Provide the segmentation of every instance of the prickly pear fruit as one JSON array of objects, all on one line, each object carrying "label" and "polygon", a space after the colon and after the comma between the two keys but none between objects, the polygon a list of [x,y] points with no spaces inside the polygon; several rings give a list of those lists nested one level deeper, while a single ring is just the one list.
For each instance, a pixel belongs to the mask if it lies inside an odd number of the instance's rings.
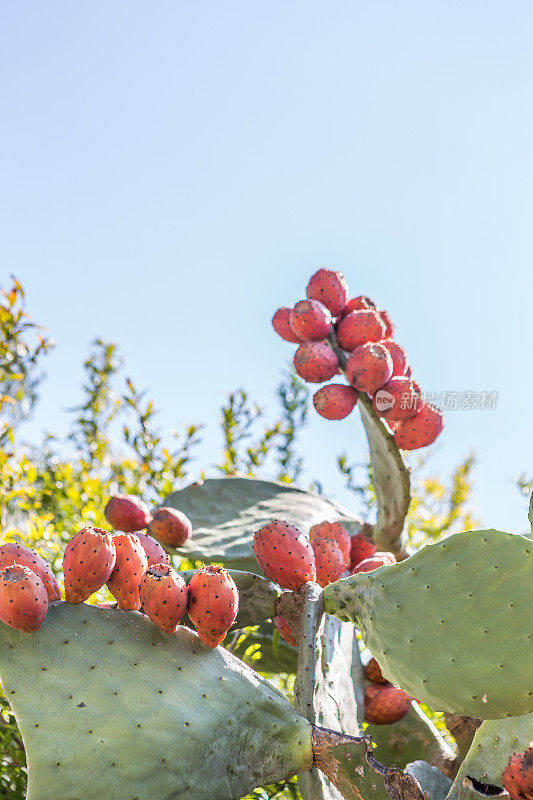
[{"label": "prickly pear fruit", "polygon": [[0,547],[0,570],[15,564],[27,567],[39,577],[43,583],[47,592],[49,602],[53,602],[61,599],[60,586],[55,576],[47,562],[34,550],[16,543],[6,543]]},{"label": "prickly pear fruit", "polygon": [[377,309],[375,302],[370,298],[366,296],[358,296],[347,301],[347,302],[343,310],[344,317],[345,316],[354,311],[369,309]]},{"label": "prickly pear fruit", "polygon": [[317,540],[327,538],[334,539],[339,546],[343,555],[344,563],[344,568],[348,567],[350,563],[350,558],[351,542],[349,534],[340,522],[322,522],[311,527],[309,533],[309,537],[312,547]]},{"label": "prickly pear fruit", "polygon": [[366,343],[356,348],[349,356],[345,368],[346,376],[351,384],[360,391],[373,394],[390,381],[392,374],[392,359],[387,349],[378,343]]},{"label": "prickly pear fruit", "polygon": [[1,570],[0,575],[0,620],[14,629],[25,632],[35,631],[40,628],[48,610],[48,595],[45,587],[39,576],[26,567],[19,564],[14,564]]},{"label": "prickly pear fruit", "polygon": [[290,324],[290,316],[292,309],[286,307],[282,307],[277,309],[272,319],[272,325],[277,334],[283,339],[288,342],[300,344],[304,341],[294,333]]},{"label": "prickly pear fruit", "polygon": [[147,557],[139,538],[134,534],[117,533],[113,537],[116,550],[116,561],[115,566],[107,583],[108,588],[117,601],[119,608],[126,610],[139,610],[141,606],[139,589],[142,578],[148,567]]},{"label": "prickly pear fruit", "polygon": [[146,528],[150,522],[151,516],[147,506],[144,502],[137,497],[127,494],[112,496],[105,508],[104,513],[109,523],[115,530],[130,533]]},{"label": "prickly pear fruit", "polygon": [[345,569],[345,558],[338,543],[334,539],[328,538],[319,538],[314,541],[312,545],[315,557],[316,573],[316,579],[320,586],[323,588],[340,578]]},{"label": "prickly pear fruit", "polygon": [[392,339],[388,338],[381,341],[380,344],[386,347],[390,354],[393,362],[393,376],[401,376],[405,375],[408,368],[407,358],[405,350],[396,342]]},{"label": "prickly pear fruit", "polygon": [[216,647],[224,638],[227,632],[234,622],[237,615],[239,601],[237,587],[230,574],[223,567],[209,565],[203,567],[194,574],[189,583],[188,613],[191,620],[195,626],[200,640],[210,648]]},{"label": "prickly pear fruit", "polygon": [[389,315],[387,311],[383,310],[379,310],[378,312],[382,320],[385,327],[385,334],[384,338],[389,340],[392,336],[394,331],[394,327]]},{"label": "prickly pear fruit", "polygon": [[360,562],[351,570],[351,575],[363,572],[368,572],[383,566],[388,566],[398,563],[393,553],[377,551],[373,556],[365,559]]},{"label": "prickly pear fruit", "polygon": [[385,338],[385,325],[378,312],[372,309],[362,309],[350,313],[341,320],[337,327],[337,339],[341,349],[351,352],[357,347],[369,342],[376,342]]},{"label": "prickly pear fruit", "polygon": [[443,428],[443,417],[441,412],[429,403],[425,403],[415,416],[409,419],[401,421],[399,425],[395,427],[394,440],[399,448],[405,450],[415,450],[426,446],[434,442],[441,432]]},{"label": "prickly pear fruit", "polygon": [[385,685],[389,683],[383,676],[382,673],[381,668],[376,659],[372,657],[369,662],[365,666],[364,670],[365,672],[365,676],[367,680],[375,684]]},{"label": "prickly pear fruit", "polygon": [[419,388],[411,379],[404,376],[394,376],[386,384],[375,393],[372,403],[377,414],[387,420],[404,420],[413,417],[419,412],[423,405]]},{"label": "prickly pear fruit", "polygon": [[162,630],[166,632],[174,632],[187,609],[188,597],[188,590],[186,582],[172,567],[165,563],[161,563],[150,566],[142,578],[140,585],[140,599],[145,614]]},{"label": "prickly pear fruit", "polygon": [[352,387],[341,384],[328,384],[317,391],[313,397],[313,403],[316,410],[323,417],[330,420],[339,420],[344,418],[349,415],[357,403],[358,397],[358,392]]},{"label": "prickly pear fruit", "polygon": [[316,580],[315,558],[310,542],[298,529],[284,521],[274,520],[254,533],[253,550],[259,565],[266,576],[284,588],[296,591],[306,582]]},{"label": "prickly pear fruit", "polygon": [[512,800],[533,800],[533,742],[528,749],[520,753],[513,753],[503,773],[502,779],[502,783]]},{"label": "prickly pear fruit", "polygon": [[363,532],[361,532],[351,537],[350,568],[352,569],[365,559],[372,557],[377,551],[377,545],[372,540],[372,539]]},{"label": "prickly pear fruit", "polygon": [[282,616],[274,616],[274,623],[281,637],[289,644],[295,647],[297,646],[297,644],[289,624],[286,619]]},{"label": "prickly pear fruit", "polygon": [[108,582],[115,566],[116,558],[115,542],[113,536],[105,530],[89,527],[80,530],[68,543],[65,549],[63,560],[63,570],[65,581],[65,598],[67,602],[75,604],[82,602]]},{"label": "prickly pear fruit", "polygon": [[149,535],[138,530],[135,534],[138,538],[145,552],[149,567],[154,565],[165,564],[170,565],[171,562],[170,557],[156,539]]},{"label": "prickly pear fruit", "polygon": [[330,311],[321,303],[316,300],[304,300],[297,302],[290,314],[290,323],[294,333],[304,341],[317,341],[322,340],[328,336],[332,329],[332,320]]},{"label": "prickly pear fruit", "polygon": [[151,522],[149,526],[149,531],[159,540],[165,544],[177,547],[181,546],[192,536],[192,525],[188,517],[182,512],[171,507],[160,507],[154,514]]},{"label": "prickly pear fruit", "polygon": [[364,700],[365,708],[365,720],[370,723],[375,724],[391,724],[396,722],[403,718],[408,712],[411,706],[411,698],[401,688],[391,685],[371,685],[366,687]]},{"label": "prickly pear fruit", "polygon": [[323,342],[306,342],[298,347],[294,357],[294,364],[296,372],[306,381],[312,383],[321,383],[330,379],[338,372],[339,366],[339,362],[335,353],[328,345]]},{"label": "prickly pear fruit", "polygon": [[319,301],[328,308],[332,316],[337,316],[342,313],[348,298],[348,287],[343,273],[325,269],[320,269],[310,278],[306,290],[306,294],[307,298]]}]

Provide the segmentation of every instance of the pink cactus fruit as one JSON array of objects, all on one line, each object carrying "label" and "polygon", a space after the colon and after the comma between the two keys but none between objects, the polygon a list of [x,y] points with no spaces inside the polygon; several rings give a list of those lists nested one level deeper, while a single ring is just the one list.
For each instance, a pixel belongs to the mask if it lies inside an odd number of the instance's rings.
[{"label": "pink cactus fruit", "polygon": [[364,670],[366,679],[372,683],[382,685],[386,685],[390,683],[383,677],[380,665],[373,656],[365,666]]},{"label": "pink cactus fruit", "polygon": [[312,544],[315,557],[316,573],[316,579],[320,586],[324,588],[331,583],[337,581],[342,575],[345,569],[345,557],[337,541],[330,538],[317,538]]},{"label": "pink cactus fruit", "polygon": [[389,382],[392,375],[392,360],[388,350],[379,343],[367,343],[356,348],[347,359],[345,370],[346,376],[350,383],[359,391],[373,394]]},{"label": "pink cactus fruit", "polygon": [[34,550],[16,543],[6,543],[0,547],[0,570],[15,564],[27,567],[39,577],[43,583],[47,592],[49,602],[53,602],[61,599],[60,586],[55,576],[47,562]]},{"label": "pink cactus fruit", "polygon": [[119,608],[126,610],[139,610],[141,605],[139,588],[142,578],[148,567],[148,559],[139,538],[134,534],[116,533],[113,538],[116,550],[116,559],[115,566],[107,583],[108,588],[117,601]]},{"label": "pink cactus fruit", "polygon": [[350,564],[350,569],[352,569],[365,559],[372,557],[377,551],[377,546],[365,532],[362,531],[351,537]]},{"label": "pink cactus fruit", "polygon": [[127,533],[132,533],[146,528],[150,522],[151,516],[147,506],[141,499],[132,495],[119,494],[112,497],[107,504],[104,512],[107,519],[113,529]]},{"label": "pink cactus fruit", "polygon": [[210,648],[214,648],[223,640],[236,618],[238,610],[239,600],[237,587],[229,572],[222,567],[209,565],[203,567],[194,574],[189,583],[188,613],[191,620],[195,626],[200,640]]},{"label": "pink cactus fruit", "polygon": [[405,350],[396,342],[392,339],[388,338],[381,341],[380,344],[386,347],[390,354],[393,362],[393,376],[401,376],[405,375],[408,368],[407,358]]},{"label": "pink cactus fruit", "polygon": [[138,531],[135,534],[139,540],[145,552],[149,567],[156,565],[165,564],[170,565],[171,561],[170,557],[156,539],[146,533]]},{"label": "pink cactus fruit", "polygon": [[423,402],[418,385],[405,376],[394,376],[386,384],[375,393],[372,402],[374,409],[378,415],[389,421],[394,420],[398,421],[412,418],[423,408]]},{"label": "pink cactus fruit", "polygon": [[149,526],[149,530],[151,534],[164,544],[175,547],[180,547],[192,536],[192,524],[188,517],[182,512],[172,507],[160,507],[154,514]]},{"label": "pink cactus fruit", "polygon": [[306,289],[306,294],[307,298],[319,301],[329,309],[331,315],[335,317],[342,313],[348,298],[348,288],[347,283],[342,273],[325,269],[320,269],[311,277]]},{"label": "pink cactus fruit", "polygon": [[376,553],[371,557],[365,559],[358,563],[351,571],[352,575],[365,572],[369,572],[383,566],[389,566],[397,563],[395,556],[389,552],[376,551]]},{"label": "pink cactus fruit", "polygon": [[316,410],[323,417],[330,420],[340,420],[348,416],[356,405],[358,398],[358,392],[352,387],[337,383],[333,383],[322,387],[313,395],[313,403]]},{"label": "pink cactus fruit", "polygon": [[321,383],[327,381],[337,374],[339,367],[339,362],[335,353],[328,345],[323,342],[306,342],[298,347],[294,357],[294,364],[297,374],[307,382],[314,383]]},{"label": "pink cactus fruit", "polygon": [[302,300],[297,303],[291,312],[290,319],[290,324],[295,334],[306,342],[323,340],[328,336],[332,329],[332,320],[330,311],[323,304],[316,300]]},{"label": "pink cactus fruit", "polygon": [[424,403],[423,407],[418,412],[415,416],[409,419],[401,421],[395,428],[394,435],[394,440],[399,448],[405,450],[413,450],[422,448],[434,442],[441,432],[443,428],[443,417],[441,412],[429,403]]},{"label": "pink cactus fruit", "polygon": [[377,309],[375,302],[370,298],[366,296],[359,296],[348,300],[343,310],[343,313],[345,316],[354,311],[365,310],[371,309],[372,310]]},{"label": "pink cactus fruit", "polygon": [[144,613],[149,617],[152,622],[165,632],[174,632],[186,611],[188,602],[188,588],[184,580],[172,567],[165,563],[161,563],[150,566],[142,578],[140,585],[140,598]]},{"label": "pink cactus fruit", "polygon": [[533,800],[533,741],[529,747],[523,752],[512,754],[502,776],[502,784],[512,800]]},{"label": "pink cactus fruit", "polygon": [[0,620],[12,628],[25,632],[29,632],[39,630],[45,618],[48,608],[48,596],[47,591],[40,577],[25,566],[18,564],[14,564],[0,570]]},{"label": "pink cactus fruit", "polygon": [[385,338],[385,325],[378,312],[372,309],[364,309],[351,312],[341,320],[337,327],[337,339],[340,346],[343,350],[350,352],[361,345],[370,342],[377,342]]},{"label": "pink cactus fruit", "polygon": [[384,324],[385,328],[385,334],[384,338],[388,339],[392,338],[394,330],[394,326],[387,311],[383,310],[379,310],[378,312]]},{"label": "pink cactus fruit", "polygon": [[283,339],[288,342],[300,344],[304,341],[294,333],[290,324],[290,316],[292,309],[285,307],[280,307],[275,313],[272,319],[272,325],[277,334]]},{"label": "pink cactus fruit", "polygon": [[346,528],[339,522],[329,522],[325,521],[312,526],[309,532],[309,539],[313,547],[317,540],[329,538],[335,540],[340,547],[343,557],[343,568],[348,569],[350,562],[351,540]]},{"label": "pink cactus fruit", "polygon": [[296,641],[293,634],[288,622],[283,616],[278,615],[274,617],[274,623],[281,637],[290,645],[296,647],[297,645]]},{"label": "pink cactus fruit", "polygon": [[253,543],[253,551],[260,567],[269,579],[279,584],[282,588],[298,591],[301,586],[307,582],[316,580],[315,558],[310,542],[298,529],[286,522],[274,520],[255,532]]},{"label": "pink cactus fruit", "polygon": [[412,698],[404,692],[401,688],[391,685],[368,685],[365,691],[364,705],[365,709],[365,721],[374,724],[392,724],[399,721],[407,714],[411,707]]},{"label": "pink cactus fruit", "polygon": [[116,556],[114,537],[105,530],[91,527],[87,527],[80,530],[68,543],[65,549],[63,560],[63,567],[66,601],[73,604],[81,603],[102,587],[109,579],[115,566]]}]

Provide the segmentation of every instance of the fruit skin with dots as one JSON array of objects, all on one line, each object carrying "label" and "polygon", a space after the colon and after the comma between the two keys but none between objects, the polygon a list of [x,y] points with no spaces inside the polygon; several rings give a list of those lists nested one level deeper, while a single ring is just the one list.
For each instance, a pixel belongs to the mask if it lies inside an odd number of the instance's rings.
[{"label": "fruit skin with dots", "polygon": [[328,538],[319,538],[314,541],[312,545],[315,557],[316,573],[316,579],[319,585],[323,588],[339,579],[342,575],[345,569],[345,557],[338,543],[334,539]]},{"label": "fruit skin with dots", "polygon": [[295,334],[305,342],[322,340],[328,336],[332,329],[332,320],[330,311],[323,304],[316,300],[305,300],[297,302],[290,314],[290,324]]},{"label": "fruit skin with dots", "polygon": [[377,545],[372,540],[372,539],[363,532],[359,532],[359,533],[351,537],[350,562],[350,568],[352,569],[357,566],[360,562],[373,556],[377,551]]},{"label": "fruit skin with dots", "polygon": [[91,527],[87,527],[80,530],[67,544],[63,558],[63,567],[66,602],[74,604],[81,603],[107,583],[114,569],[116,561],[116,549],[113,535],[104,530]]},{"label": "fruit skin with dots", "polygon": [[502,784],[512,800],[533,800],[533,741],[529,748],[522,752],[512,754],[502,776]]},{"label": "fruit skin with dots", "polygon": [[407,358],[405,350],[396,342],[392,339],[388,338],[381,341],[380,344],[386,347],[390,354],[393,362],[393,376],[401,376],[405,375],[408,368]]},{"label": "fruit skin with dots", "polygon": [[387,420],[399,421],[412,418],[423,408],[423,403],[419,387],[409,378],[405,376],[394,376],[378,391],[374,395],[372,402],[374,409],[378,415]]},{"label": "fruit skin with dots", "polygon": [[367,343],[356,348],[347,359],[345,370],[346,376],[349,381],[357,390],[372,394],[388,383],[392,375],[392,359],[387,349],[378,343]]},{"label": "fruit skin with dots", "polygon": [[0,575],[0,620],[10,627],[23,632],[30,632],[39,630],[45,618],[48,608],[48,595],[45,587],[39,576],[26,567],[19,564],[14,564],[1,570]]},{"label": "fruit skin with dots", "polygon": [[339,345],[343,350],[351,352],[356,348],[369,342],[377,342],[385,338],[385,325],[378,312],[372,309],[364,309],[351,312],[340,321],[337,327],[337,338]]},{"label": "fruit skin with dots", "polygon": [[387,311],[383,310],[379,310],[379,314],[382,320],[385,327],[385,337],[383,338],[389,339],[393,336],[394,326]]},{"label": "fruit skin with dots", "polygon": [[348,299],[348,286],[343,274],[340,272],[324,269],[320,269],[310,278],[306,290],[306,294],[307,298],[317,300],[327,307],[333,317],[335,317],[342,313]]},{"label": "fruit skin with dots", "polygon": [[267,577],[282,587],[296,592],[307,582],[316,580],[315,556],[311,545],[306,536],[295,527],[284,521],[274,520],[254,533],[253,550],[259,565]]},{"label": "fruit skin with dots", "polygon": [[285,307],[279,307],[272,318],[272,325],[277,334],[286,341],[292,343],[301,344],[304,340],[295,334],[290,324],[290,317],[292,309]]},{"label": "fruit skin with dots", "polygon": [[411,707],[411,697],[404,692],[401,688],[391,685],[374,685],[366,686],[364,701],[365,715],[365,721],[374,724],[392,724],[399,721],[407,714]]},{"label": "fruit skin with dots", "polygon": [[316,410],[322,417],[331,420],[341,420],[348,416],[356,405],[358,398],[358,392],[353,387],[342,384],[328,384],[317,391],[313,397],[313,403]]},{"label": "fruit skin with dots", "polygon": [[188,610],[189,616],[196,628],[200,640],[210,648],[214,648],[223,640],[236,618],[238,610],[239,600],[237,587],[230,574],[222,567],[209,565],[203,567],[194,574],[189,583],[188,592]]},{"label": "fruit skin with dots", "polygon": [[148,567],[147,556],[139,539],[135,534],[117,533],[113,538],[116,550],[116,558],[115,567],[107,583],[108,588],[117,601],[119,608],[126,610],[139,610],[141,605],[139,588],[142,578]]},{"label": "fruit skin with dots", "polygon": [[326,521],[312,526],[309,532],[309,539],[313,547],[315,542],[321,539],[332,539],[336,541],[340,548],[343,556],[343,560],[344,568],[348,568],[350,561],[351,540],[349,534],[340,522],[328,522]]},{"label": "fruit skin with dots", "polygon": [[145,552],[149,567],[158,564],[171,564],[171,560],[169,555],[159,543],[158,541],[148,534],[137,530],[135,534],[139,540]]},{"label": "fruit skin with dots", "polygon": [[376,659],[373,656],[368,663],[364,666],[365,676],[367,680],[374,684],[384,685],[388,685],[390,683],[383,677],[382,673],[381,668]]},{"label": "fruit skin with dots", "polygon": [[55,576],[47,562],[34,550],[16,543],[6,543],[0,547],[0,570],[15,564],[27,567],[39,577],[43,583],[47,592],[49,602],[53,602],[61,599],[60,586]]},{"label": "fruit skin with dots", "polygon": [[365,559],[358,563],[351,571],[352,575],[363,572],[369,572],[383,566],[388,566],[398,563],[393,553],[377,551],[373,556]]},{"label": "fruit skin with dots", "polygon": [[114,495],[108,502],[104,511],[106,518],[114,530],[130,533],[144,529],[148,526],[151,520],[151,516],[147,506],[140,498],[128,494]]},{"label": "fruit skin with dots", "polygon": [[157,627],[166,632],[174,632],[179,624],[187,609],[188,599],[188,590],[186,582],[172,567],[165,563],[149,566],[140,583],[140,597],[143,611]]},{"label": "fruit skin with dots", "polygon": [[288,622],[283,616],[278,615],[274,617],[274,623],[281,637],[290,645],[296,647],[297,645],[296,641],[293,634]]},{"label": "fruit skin with dots", "polygon": [[164,544],[176,547],[182,546],[192,535],[192,524],[188,517],[182,512],[171,507],[161,507],[154,513],[148,529],[152,535]]},{"label": "fruit skin with dots", "polygon": [[441,412],[429,403],[424,403],[423,407],[418,412],[415,416],[409,419],[401,421],[395,428],[394,435],[394,440],[399,448],[405,450],[413,450],[422,448],[434,442],[441,432],[443,428],[443,417]]},{"label": "fruit skin with dots", "polygon": [[377,309],[375,302],[370,298],[366,296],[358,296],[347,301],[343,311],[344,316],[354,311],[373,309]]},{"label": "fruit skin with dots", "polygon": [[297,374],[307,382],[314,383],[321,383],[331,379],[339,371],[339,362],[335,353],[328,345],[323,342],[307,342],[299,346],[294,356],[294,366]]}]

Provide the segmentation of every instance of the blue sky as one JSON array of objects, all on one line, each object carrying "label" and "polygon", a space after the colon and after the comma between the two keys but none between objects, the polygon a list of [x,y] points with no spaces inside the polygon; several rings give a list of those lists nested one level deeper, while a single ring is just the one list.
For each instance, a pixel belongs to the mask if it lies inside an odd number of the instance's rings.
[{"label": "blue sky", "polygon": [[[531,29],[533,8],[529,2],[288,2],[118,2],[5,4],[1,11],[2,124],[0,197],[2,285],[13,272],[25,285],[32,315],[48,327],[58,346],[47,362],[48,383],[28,436],[45,428],[66,430],[66,408],[78,402],[82,361],[95,334],[119,343],[129,374],[155,398],[163,430],[191,420],[208,424],[198,466],[208,468],[219,454],[218,409],[229,391],[242,385],[260,402],[272,405],[273,389],[293,350],[269,328],[274,309],[301,299],[309,275],[322,265],[344,271],[353,294],[368,294],[389,310],[422,387],[429,391],[498,391],[496,411],[449,411],[430,469],[444,476],[472,448],[477,454],[474,507],[485,526],[525,530],[527,504],[513,484],[522,470],[533,474],[531,408],[533,385],[527,350],[531,335],[533,228],[533,130]],[[313,417],[301,441],[310,476],[321,478],[329,496],[350,503],[335,470],[335,454],[346,448],[354,461],[363,457],[365,443],[355,414],[341,424]]]}]

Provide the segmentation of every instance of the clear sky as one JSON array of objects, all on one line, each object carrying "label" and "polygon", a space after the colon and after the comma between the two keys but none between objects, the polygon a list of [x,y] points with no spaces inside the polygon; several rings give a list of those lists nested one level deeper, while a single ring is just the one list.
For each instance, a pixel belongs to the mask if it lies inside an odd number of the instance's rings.
[{"label": "clear sky", "polygon": [[[530,363],[533,233],[533,51],[531,47],[533,8],[531,2],[479,0],[340,2],[238,0],[227,2],[48,2],[4,3],[0,11],[1,128],[0,245],[2,285],[13,272],[26,286],[31,314],[48,327],[58,346],[47,362],[48,384],[28,434],[67,428],[66,408],[80,400],[81,363],[95,334],[119,343],[136,384],[151,388],[164,430],[190,420],[208,423],[199,466],[209,468],[219,452],[219,405],[231,389],[242,385],[261,403],[272,403],[273,389],[293,350],[274,335],[269,322],[276,307],[301,299],[308,276],[321,265],[344,271],[353,295],[365,293],[389,310],[422,387],[429,391],[498,391],[496,411],[449,411],[430,467],[443,475],[473,448],[480,462],[475,474],[475,509],[485,525],[524,531],[527,504],[513,483],[522,471],[533,473],[532,374]],[[335,455],[346,447],[353,461],[363,458],[364,442],[356,414],[337,424],[314,416],[301,441],[310,476],[321,478],[329,496],[350,502],[335,471]]]}]

